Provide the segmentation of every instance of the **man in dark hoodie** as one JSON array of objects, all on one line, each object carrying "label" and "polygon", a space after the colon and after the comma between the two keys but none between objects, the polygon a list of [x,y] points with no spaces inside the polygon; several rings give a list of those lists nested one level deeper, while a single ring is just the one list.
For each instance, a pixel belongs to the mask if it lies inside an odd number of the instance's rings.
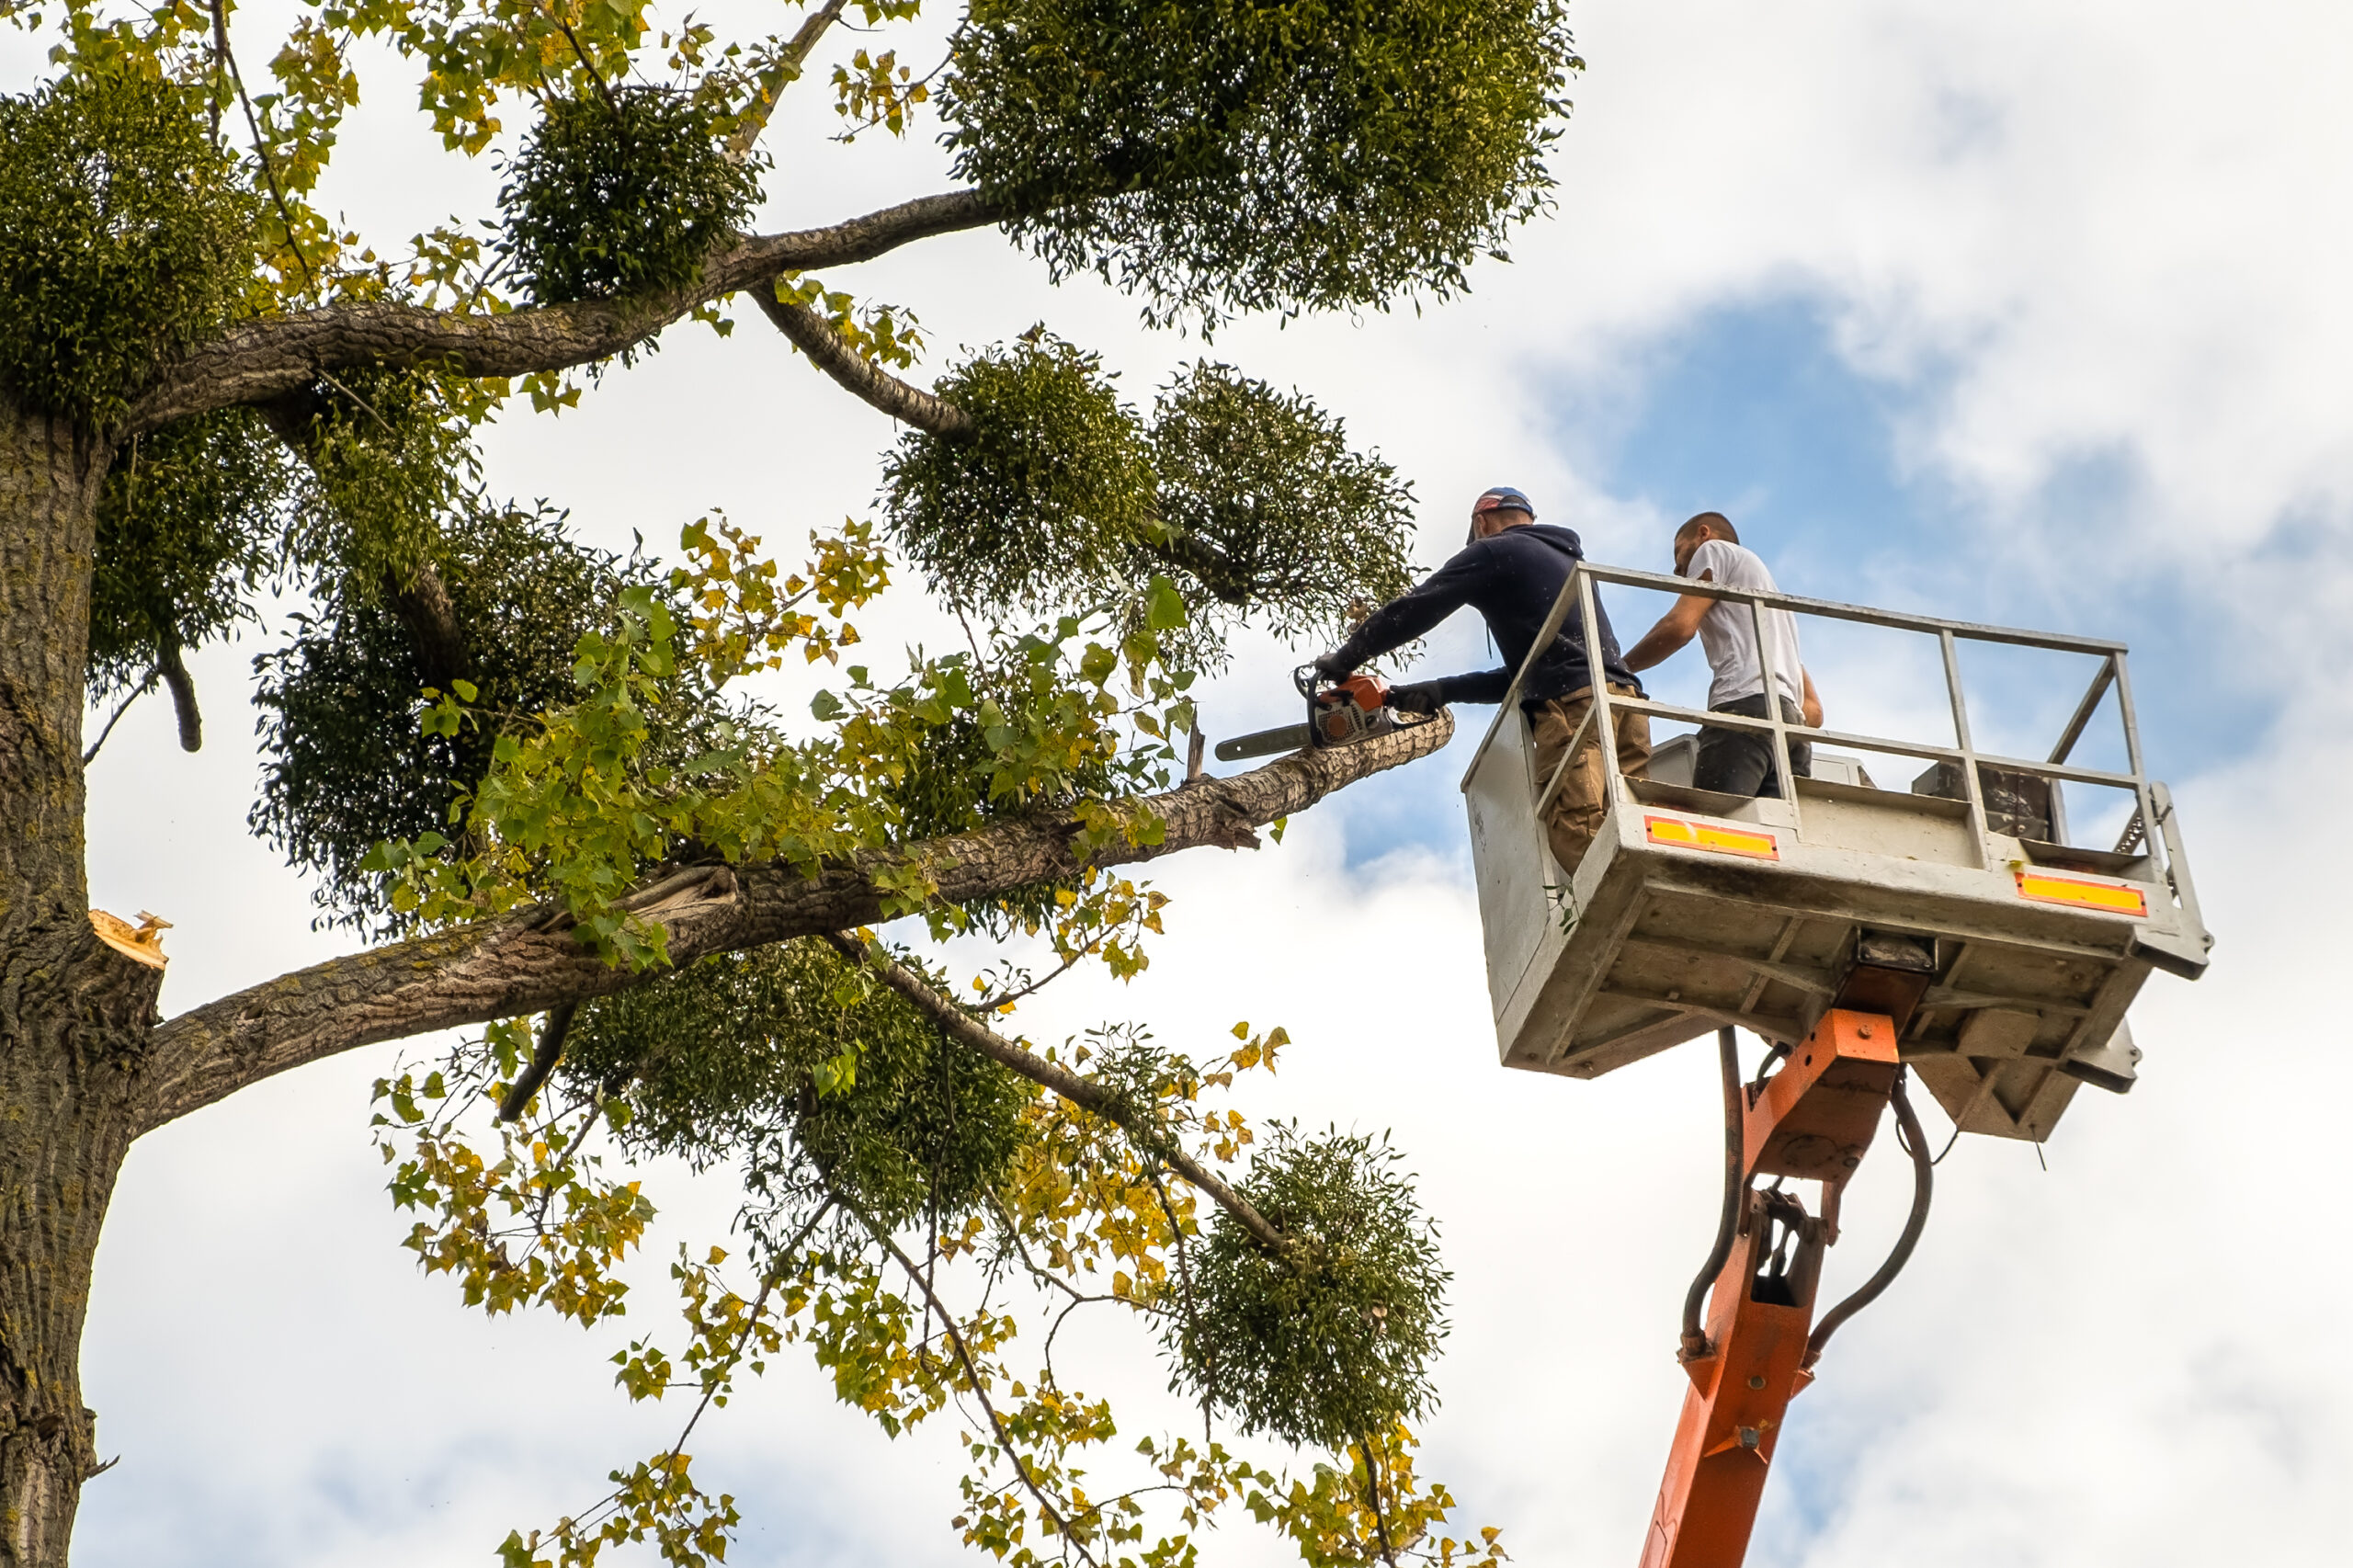
[{"label": "man in dark hoodie", "polygon": [[[1449,702],[1500,703],[1582,551],[1578,536],[1567,528],[1538,524],[1529,499],[1514,487],[1497,487],[1483,493],[1472,507],[1471,540],[1416,588],[1374,611],[1340,647],[1315,663],[1320,673],[1332,679],[1425,634],[1466,604],[1481,613],[1506,664],[1500,668],[1396,687],[1388,699],[1399,711],[1427,713]],[[1529,670],[1519,699],[1531,731],[1538,787],[1551,777],[1592,704],[1594,676],[1580,610],[1574,605],[1551,644]],[[1573,872],[1605,819],[1605,767],[1596,740],[1589,735],[1547,812],[1547,837],[1563,869]],[[1651,752],[1647,715],[1613,713],[1619,768],[1631,777],[1643,773]],[[1626,665],[1597,597],[1602,673],[1611,692],[1640,698],[1645,694]]]}]

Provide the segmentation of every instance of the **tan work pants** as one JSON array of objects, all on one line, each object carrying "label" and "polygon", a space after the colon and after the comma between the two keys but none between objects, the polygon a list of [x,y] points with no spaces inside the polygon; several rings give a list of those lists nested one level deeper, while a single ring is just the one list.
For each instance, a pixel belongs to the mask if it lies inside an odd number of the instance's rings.
[{"label": "tan work pants", "polygon": [[[1606,812],[1606,767],[1597,743],[1597,721],[1576,758],[1571,762],[1546,815],[1546,831],[1552,852],[1563,871],[1573,873],[1597,835]],[[1543,790],[1593,703],[1591,687],[1532,705],[1526,712],[1531,727],[1535,789]],[[1619,771],[1630,777],[1644,776],[1651,752],[1649,715],[1612,711]],[[1633,687],[1612,683],[1608,690],[1620,696],[1640,696]]]}]

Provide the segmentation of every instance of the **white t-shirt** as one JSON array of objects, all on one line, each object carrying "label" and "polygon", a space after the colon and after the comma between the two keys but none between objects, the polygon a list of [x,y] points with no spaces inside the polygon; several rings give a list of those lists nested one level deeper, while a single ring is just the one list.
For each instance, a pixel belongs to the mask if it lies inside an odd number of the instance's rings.
[{"label": "white t-shirt", "polygon": [[[1713,676],[1708,699],[1711,709],[1765,690],[1756,651],[1754,606],[1741,601],[1719,600],[1702,617],[1698,632]],[[1777,591],[1777,584],[1760,558],[1743,546],[1713,539],[1704,541],[1693,554],[1684,575],[1734,587]],[[1779,689],[1792,702],[1801,700],[1802,681],[1795,618],[1787,610],[1768,608],[1763,611],[1770,658]]]}]

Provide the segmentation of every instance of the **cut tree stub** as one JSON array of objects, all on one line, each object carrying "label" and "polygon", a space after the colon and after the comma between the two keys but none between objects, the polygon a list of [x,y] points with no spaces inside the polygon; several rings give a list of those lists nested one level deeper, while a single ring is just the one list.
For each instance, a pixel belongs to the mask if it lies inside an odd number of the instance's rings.
[{"label": "cut tree stub", "polygon": [[97,936],[109,947],[146,966],[162,970],[168,961],[161,948],[161,933],[172,924],[143,911],[136,926],[107,912],[92,908],[88,916]]}]

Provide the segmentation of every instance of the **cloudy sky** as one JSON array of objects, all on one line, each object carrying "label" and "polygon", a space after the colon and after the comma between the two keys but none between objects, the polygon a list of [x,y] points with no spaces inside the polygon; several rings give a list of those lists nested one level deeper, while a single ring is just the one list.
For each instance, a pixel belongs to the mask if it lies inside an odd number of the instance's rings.
[{"label": "cloudy sky", "polygon": [[[2353,116],[2340,81],[2353,13],[2317,5],[1579,2],[1586,74],[1556,158],[1559,208],[1448,305],[1221,333],[1215,353],[1334,407],[1416,486],[1425,566],[1442,561],[1478,488],[1512,482],[1610,562],[1663,567],[1671,523],[1701,506],[1729,511],[1792,591],[2130,640],[2152,767],[2176,784],[2218,955],[2200,985],[2157,978],[2135,1010],[2143,1078],[2129,1098],[2082,1095],[2048,1149],[1969,1139],[1943,1164],[1928,1238],[1899,1287],[1845,1334],[1792,1415],[1751,1558],[1762,1565],[2312,1563],[2338,1561],[2353,1378],[2331,1346],[2338,1295],[2347,1028],[2326,1002],[2352,868],[2330,783],[2352,765],[2342,671],[2353,663],[2353,306],[2342,282]],[[1469,743],[1360,788],[1298,822],[1282,847],[1165,863],[1171,931],[1147,976],[1125,990],[1077,978],[1024,1015],[1040,1040],[1115,1016],[1205,1050],[1236,1019],[1286,1024],[1299,1042],[1253,1110],[1394,1132],[1443,1226],[1455,1327],[1425,1463],[1528,1564],[1632,1562],[1682,1393],[1672,1355],[1679,1298],[1712,1233],[1714,1085],[1704,1051],[1677,1051],[1592,1084],[1519,1076],[1496,1067],[1456,784]],[[115,1197],[85,1355],[108,1473],[87,1489],[77,1545],[85,1565],[481,1561],[506,1531],[574,1509],[665,1429],[606,1386],[614,1335],[475,1318],[410,1266],[365,1129],[369,1084],[398,1053],[381,1047],[253,1090],[142,1142]],[[489,438],[493,483],[567,505],[591,538],[662,545],[711,506],[782,541],[869,510],[886,421],[835,392],[754,320],[725,343],[690,327],[557,422],[515,416]],[[182,757],[163,707],[135,710],[94,770],[93,901],[173,918],[167,1013],[340,949],[307,926],[306,889],[241,832],[256,767],[239,698],[256,643],[207,653],[208,748]],[[699,1470],[742,1499],[746,1564],[951,1563],[952,1469],[938,1437],[888,1441],[791,1358],[698,1437]],[[943,355],[1040,321],[1102,352],[1140,398],[1201,346],[1141,332],[1127,303],[1090,286],[1049,290],[1039,269],[985,233],[936,241],[836,281],[915,308]],[[453,211],[489,212],[496,171],[434,158],[397,72],[378,73],[339,160],[333,194],[381,247]],[[816,222],[942,186],[944,161],[926,141],[832,145],[814,97],[779,127],[765,228]],[[1828,644],[1811,655],[1836,722],[1902,718],[1922,700],[1913,667]],[[1904,1173],[1886,1148],[1860,1181],[1830,1289],[1861,1277],[1899,1219]],[[1208,694],[1213,733],[1281,721],[1288,655],[1267,644]],[[667,1225],[643,1277],[653,1297],[671,1243],[724,1228],[725,1190],[654,1172]],[[1989,724],[2027,733],[2073,694],[1995,669]],[[1104,1336],[1090,1384],[1152,1398],[1141,1342]],[[1237,1526],[1211,1545],[1217,1562],[1279,1562],[1280,1545]],[[1482,657],[1475,627],[1433,640],[1433,667]],[[34,55],[12,40],[0,60],[11,88],[34,79]],[[257,54],[273,13],[240,13]],[[912,608],[870,629],[920,635]]]}]

